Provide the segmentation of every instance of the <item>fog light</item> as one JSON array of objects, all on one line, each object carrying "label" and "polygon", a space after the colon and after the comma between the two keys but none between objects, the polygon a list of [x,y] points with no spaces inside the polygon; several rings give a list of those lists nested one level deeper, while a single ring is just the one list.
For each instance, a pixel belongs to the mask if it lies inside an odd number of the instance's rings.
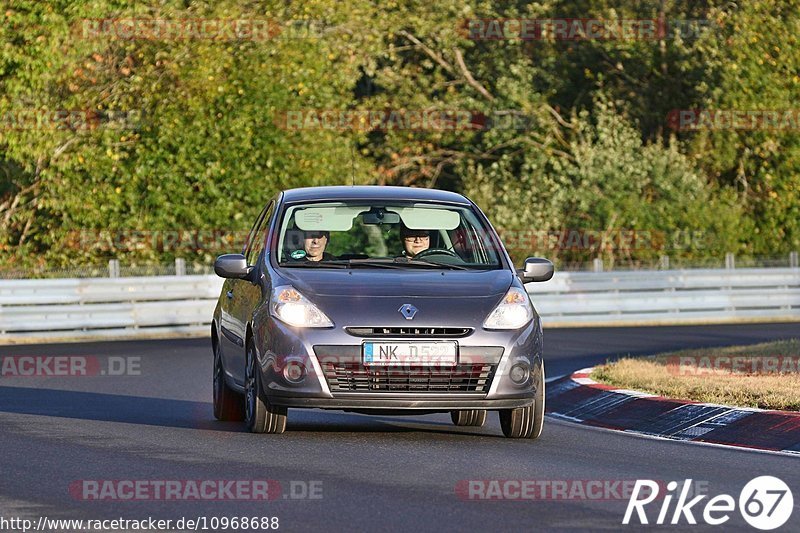
[{"label": "fog light", "polygon": [[509,374],[510,378],[515,384],[519,385],[523,385],[528,381],[530,374],[530,366],[526,363],[515,363],[511,368]]},{"label": "fog light", "polygon": [[298,362],[293,361],[288,363],[287,363],[283,370],[283,375],[286,380],[291,383],[295,384],[299,383],[304,380],[305,374],[305,366]]}]

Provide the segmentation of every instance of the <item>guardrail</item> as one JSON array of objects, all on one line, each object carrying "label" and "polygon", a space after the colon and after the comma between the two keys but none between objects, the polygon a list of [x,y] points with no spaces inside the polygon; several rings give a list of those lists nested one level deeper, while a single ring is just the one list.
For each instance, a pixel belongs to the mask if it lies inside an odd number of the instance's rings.
[{"label": "guardrail", "polygon": [[559,272],[550,282],[528,284],[527,289],[543,319],[544,327],[604,325],[686,324],[762,321],[800,321],[800,268],[639,271],[588,273],[584,272]]},{"label": "guardrail", "polygon": [[[619,272],[558,272],[550,282],[528,284],[527,288],[547,327],[603,325],[677,324],[734,322],[767,320],[782,321],[800,321],[800,268],[770,268],[766,269],[642,271]],[[223,282],[215,276],[196,276],[15,280],[0,281],[0,341],[11,342],[28,339],[144,337],[181,334],[201,335],[208,333],[211,316]]]},{"label": "guardrail", "polygon": [[171,276],[112,278],[50,279],[0,281],[0,341],[31,338],[102,337],[141,337],[182,334],[208,334],[213,310],[220,292],[223,280],[213,275],[197,276]]}]

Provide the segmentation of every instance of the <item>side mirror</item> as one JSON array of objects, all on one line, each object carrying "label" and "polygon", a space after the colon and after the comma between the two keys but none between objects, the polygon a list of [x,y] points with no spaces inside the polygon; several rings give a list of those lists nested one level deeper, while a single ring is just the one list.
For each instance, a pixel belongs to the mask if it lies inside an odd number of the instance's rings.
[{"label": "side mirror", "polygon": [[225,254],[218,257],[214,264],[214,270],[217,275],[223,278],[238,279],[243,279],[247,277],[252,269],[252,267],[248,266],[244,255],[240,254]]},{"label": "side mirror", "polygon": [[523,283],[534,282],[541,282],[550,280],[554,274],[554,266],[552,262],[544,258],[530,257],[524,261],[524,268],[518,271],[518,275]]}]

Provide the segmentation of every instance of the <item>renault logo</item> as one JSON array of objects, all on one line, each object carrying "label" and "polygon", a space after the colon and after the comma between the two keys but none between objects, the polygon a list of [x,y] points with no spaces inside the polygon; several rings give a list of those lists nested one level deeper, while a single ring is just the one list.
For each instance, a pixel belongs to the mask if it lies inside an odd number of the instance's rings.
[{"label": "renault logo", "polygon": [[400,307],[398,311],[408,320],[412,320],[414,317],[418,310],[416,307],[410,304],[405,304]]}]

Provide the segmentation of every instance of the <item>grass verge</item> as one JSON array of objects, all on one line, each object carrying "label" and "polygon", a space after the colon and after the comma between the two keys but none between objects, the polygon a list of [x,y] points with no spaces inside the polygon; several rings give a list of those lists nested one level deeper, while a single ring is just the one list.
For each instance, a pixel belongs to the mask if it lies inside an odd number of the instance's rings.
[{"label": "grass verge", "polygon": [[625,358],[596,367],[590,377],[601,383],[650,393],[672,398],[744,407],[793,411],[800,411],[800,340],[794,339],[746,346],[687,350],[643,358]]}]

